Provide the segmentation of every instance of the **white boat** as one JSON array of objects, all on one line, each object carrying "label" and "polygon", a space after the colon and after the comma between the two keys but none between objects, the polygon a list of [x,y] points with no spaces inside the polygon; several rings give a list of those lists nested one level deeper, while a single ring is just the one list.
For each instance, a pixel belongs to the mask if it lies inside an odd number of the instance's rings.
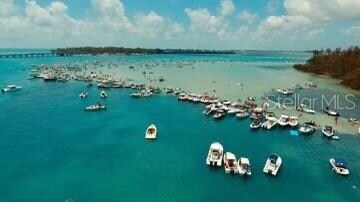
[{"label": "white boat", "polygon": [[151,124],[147,129],[145,135],[145,139],[150,139],[152,140],[157,138],[157,129],[155,125],[153,124]]},{"label": "white boat", "polygon": [[274,176],[276,176],[280,167],[281,167],[282,161],[281,157],[276,154],[271,154],[267,160],[263,170],[264,173],[270,174]]},{"label": "white boat", "polygon": [[229,114],[236,114],[240,112],[241,110],[238,108],[233,107],[229,107],[229,110],[226,112]]},{"label": "white boat", "polygon": [[23,88],[20,86],[12,85],[8,85],[8,86],[2,89],[1,88],[1,92],[5,93],[8,92],[12,92],[19,91]]},{"label": "white boat", "polygon": [[274,127],[277,123],[278,121],[277,119],[273,117],[269,117],[269,119],[263,123],[262,122],[261,127],[269,130]]},{"label": "white boat", "polygon": [[289,125],[289,116],[285,115],[281,115],[279,119],[278,120],[279,125],[281,126],[285,126]]},{"label": "white boat", "polygon": [[250,116],[251,115],[247,112],[243,112],[241,113],[237,113],[236,116],[238,118],[245,118]]},{"label": "white boat", "polygon": [[238,163],[234,154],[230,152],[226,152],[224,156],[224,164],[225,172],[228,173],[232,173],[230,172],[237,173],[238,173]]},{"label": "white boat", "polygon": [[87,92],[84,92],[80,93],[79,97],[82,99],[87,97],[88,95],[88,93]]},{"label": "white boat", "polygon": [[304,125],[299,128],[299,132],[303,133],[304,134],[308,134],[312,133],[316,131],[317,127],[315,123],[316,122],[311,121],[309,122],[305,122]]},{"label": "white boat", "polygon": [[216,111],[216,112],[213,116],[214,119],[219,119],[224,118],[225,114],[223,110],[220,110]]},{"label": "white boat", "polygon": [[106,110],[106,106],[104,105],[99,104],[101,103],[98,103],[94,104],[84,108],[85,111],[97,111]]},{"label": "white boat", "polygon": [[303,104],[301,104],[301,107],[299,109],[303,112],[311,114],[315,114],[317,112],[314,110],[309,108]]},{"label": "white boat", "polygon": [[290,95],[294,93],[291,89],[285,88],[280,88],[282,89],[277,89],[277,93],[278,92],[284,95]]},{"label": "white boat", "polygon": [[260,128],[261,124],[260,120],[259,119],[255,119],[250,125],[251,130],[252,129],[256,129]]},{"label": "white boat", "polygon": [[210,147],[207,158],[206,159],[206,164],[210,166],[216,166],[220,167],[222,166],[223,156],[223,147],[220,143],[216,142],[210,145]]},{"label": "white boat", "polygon": [[325,126],[322,130],[323,135],[324,135],[329,138],[332,138],[334,136],[335,132],[335,131],[332,126]]},{"label": "white boat", "polygon": [[107,93],[105,91],[101,91],[100,93],[100,97],[103,98],[107,98]]},{"label": "white boat", "polygon": [[249,176],[251,175],[251,169],[250,162],[248,158],[241,157],[238,161],[238,167],[239,165],[238,171],[240,175],[244,175]]},{"label": "white boat", "polygon": [[289,123],[288,124],[292,127],[296,127],[298,124],[298,117],[294,116],[290,116],[289,119]]},{"label": "white boat", "polygon": [[337,174],[345,176],[349,175],[350,173],[347,167],[347,164],[345,160],[341,158],[330,158],[329,161],[333,169]]},{"label": "white boat", "polygon": [[326,107],[324,111],[325,113],[331,116],[339,116],[341,115],[337,112],[332,110],[328,107]]},{"label": "white boat", "polygon": [[178,100],[182,101],[186,101],[188,99],[188,95],[184,93],[180,93],[178,96]]}]

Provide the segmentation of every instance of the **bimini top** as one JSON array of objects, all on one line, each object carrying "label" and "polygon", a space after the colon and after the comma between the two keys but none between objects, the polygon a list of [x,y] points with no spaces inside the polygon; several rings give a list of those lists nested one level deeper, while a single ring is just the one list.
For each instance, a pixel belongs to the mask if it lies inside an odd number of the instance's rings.
[{"label": "bimini top", "polygon": [[346,163],[345,159],[341,158],[335,158],[335,166],[338,167],[346,168],[347,162]]},{"label": "bimini top", "polygon": [[275,154],[271,154],[269,158],[272,164],[273,162],[275,164],[277,160],[279,157],[279,156]]},{"label": "bimini top", "polygon": [[212,143],[210,147],[211,147],[212,150],[223,150],[223,147],[220,143],[216,142],[214,143]]}]

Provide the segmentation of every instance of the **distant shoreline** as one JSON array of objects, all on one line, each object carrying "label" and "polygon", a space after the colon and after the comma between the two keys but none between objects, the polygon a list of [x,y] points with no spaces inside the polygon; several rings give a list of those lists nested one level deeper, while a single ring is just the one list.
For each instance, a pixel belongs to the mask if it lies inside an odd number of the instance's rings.
[{"label": "distant shoreline", "polygon": [[156,54],[236,54],[236,51],[228,50],[210,50],[188,49],[155,49],[135,48],[113,47],[72,47],[70,48],[62,48],[52,49],[51,52],[52,53],[60,55],[106,55],[104,54],[111,55],[116,55],[123,54],[121,55],[143,54],[153,55]]}]

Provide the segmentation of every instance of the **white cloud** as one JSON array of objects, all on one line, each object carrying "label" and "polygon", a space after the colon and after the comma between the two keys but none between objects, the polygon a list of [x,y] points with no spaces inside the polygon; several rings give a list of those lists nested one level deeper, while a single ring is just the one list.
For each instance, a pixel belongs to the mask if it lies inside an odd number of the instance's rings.
[{"label": "white cloud", "polygon": [[257,15],[250,12],[246,10],[244,10],[240,12],[238,16],[238,18],[242,21],[243,21],[248,24],[252,24],[258,20],[258,16]]},{"label": "white cloud", "polygon": [[230,0],[221,0],[220,7],[220,12],[221,16],[227,16],[231,14],[235,11],[235,7],[234,3]]},{"label": "white cloud", "polygon": [[161,16],[160,16],[154,12],[150,12],[149,14],[140,14],[135,16],[135,24],[137,28],[136,31],[138,33],[146,38],[153,38],[157,36],[163,30],[166,23],[164,18]]},{"label": "white cloud", "polygon": [[224,28],[225,24],[225,23],[222,17],[220,17],[213,15],[205,8],[201,8],[193,10],[188,8],[184,10],[188,16],[189,17],[191,22],[190,26],[192,30],[197,31],[201,31],[211,33],[216,33],[220,31]]}]

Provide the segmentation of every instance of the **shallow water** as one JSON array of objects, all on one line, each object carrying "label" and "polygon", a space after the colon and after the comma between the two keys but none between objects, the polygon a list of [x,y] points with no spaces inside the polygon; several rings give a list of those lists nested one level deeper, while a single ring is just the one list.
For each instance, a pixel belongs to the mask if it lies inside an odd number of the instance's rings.
[{"label": "shallow water", "polygon": [[[128,58],[124,57],[97,57],[18,59],[0,60],[0,85],[15,83],[24,87],[21,92],[0,95],[0,122],[3,127],[0,136],[0,202],[25,201],[64,201],[71,198],[75,201],[262,201],[360,201],[360,160],[359,136],[340,134],[341,141],[328,141],[318,131],[314,135],[293,137],[289,135],[289,130],[277,128],[271,131],[250,131],[248,120],[239,120],[234,117],[227,117],[219,122],[202,115],[203,105],[178,102],[174,96],[159,95],[146,99],[130,99],[129,94],[133,91],[122,89],[112,89],[108,91],[109,98],[103,101],[108,107],[108,111],[97,113],[85,113],[81,108],[99,100],[99,90],[95,88],[88,89],[89,97],[84,100],[79,100],[78,95],[85,87],[84,83],[72,81],[65,83],[47,83],[40,80],[25,80],[31,63],[53,63],[59,60],[79,61],[120,61],[124,59],[133,61],[159,59],[155,56],[132,56]],[[198,57],[190,56],[190,60],[214,60],[215,63],[205,61],[197,62],[192,67],[176,68],[156,67],[152,68],[156,75],[160,74],[167,79],[162,85],[178,86],[198,92],[208,91],[212,79],[216,79],[217,94],[235,99],[244,98],[249,95],[260,96],[272,88],[287,86],[313,79],[321,88],[313,90],[305,90],[301,93],[318,94],[318,91],[329,93],[336,92],[347,93],[345,89],[329,81],[294,71],[290,66],[291,62],[279,62],[283,56],[266,54],[266,59],[271,58],[277,62],[246,61],[246,56],[240,56],[239,62],[225,62],[229,60],[236,60],[235,56],[206,56]],[[239,176],[225,174],[223,169],[209,169],[204,163],[210,144],[215,141],[221,141],[226,151],[250,158],[253,175],[246,179]],[[272,152],[279,154],[284,161],[277,177],[270,177],[263,174],[262,169],[268,156]],[[331,172],[328,159],[335,156],[343,156],[349,163],[351,175],[347,177],[340,177]],[[150,123],[155,123],[159,129],[158,140],[150,142],[144,140],[145,130]],[[142,77],[141,68],[136,66],[136,71],[131,73],[126,64],[118,69],[112,69],[136,80]],[[235,91],[238,82],[243,82],[245,86],[244,90]],[[158,56],[172,59],[185,56]],[[306,56],[296,56],[300,62],[307,58]],[[360,113],[348,112],[349,117]]]}]

